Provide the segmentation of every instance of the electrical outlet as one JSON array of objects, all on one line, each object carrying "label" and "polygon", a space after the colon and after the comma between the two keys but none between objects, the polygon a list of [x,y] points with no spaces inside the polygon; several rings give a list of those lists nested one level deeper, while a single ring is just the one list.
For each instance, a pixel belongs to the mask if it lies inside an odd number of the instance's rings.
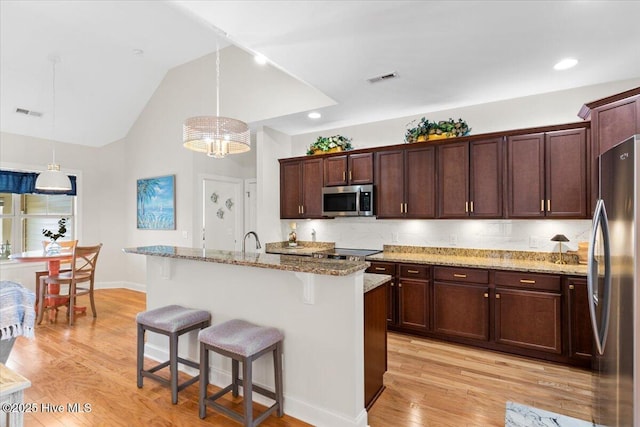
[{"label": "electrical outlet", "polygon": [[457,234],[451,234],[450,237],[450,244],[453,245],[457,245],[458,241],[458,237]]},{"label": "electrical outlet", "polygon": [[538,248],[540,243],[539,240],[540,239],[536,236],[530,236],[529,240],[529,244],[530,248]]},{"label": "electrical outlet", "polygon": [[188,239],[188,231],[184,230],[183,232],[182,230],[182,236],[184,239]]},{"label": "electrical outlet", "polygon": [[392,243],[398,243],[399,241],[399,233],[397,232],[392,232]]}]

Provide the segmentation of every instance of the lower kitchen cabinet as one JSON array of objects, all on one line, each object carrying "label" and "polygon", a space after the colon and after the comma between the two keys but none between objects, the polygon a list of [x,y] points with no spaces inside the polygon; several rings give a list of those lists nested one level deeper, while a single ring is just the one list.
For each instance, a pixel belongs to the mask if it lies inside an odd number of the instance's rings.
[{"label": "lower kitchen cabinet", "polygon": [[567,325],[568,337],[567,341],[569,346],[568,352],[570,358],[587,366],[591,365],[593,346],[593,338],[591,320],[588,305],[589,304],[588,297],[587,283],[585,278],[570,277],[565,280],[564,287],[564,294],[566,297],[567,315]]},{"label": "lower kitchen cabinet", "polygon": [[434,281],[433,294],[433,331],[442,334],[484,341],[489,340],[490,309],[489,304],[489,272],[486,270],[455,267],[443,267],[435,266],[433,270]]},{"label": "lower kitchen cabinet", "polygon": [[538,351],[560,354],[562,350],[561,319],[561,295],[557,293],[541,292],[518,289],[496,288],[495,293],[495,339],[497,343],[520,347]]},{"label": "lower kitchen cabinet", "polygon": [[389,330],[463,343],[469,345],[584,367],[590,367],[592,340],[585,279],[580,277],[565,277],[555,274],[519,272],[460,267],[384,262],[372,262],[367,272],[389,274],[395,278],[388,290],[387,298],[392,307],[387,313]]},{"label": "lower kitchen cabinet", "polygon": [[397,286],[398,310],[398,321],[397,326],[402,329],[412,330],[420,332],[425,332],[429,330],[429,317],[430,297],[429,293],[430,275],[430,267],[425,265],[403,264],[398,264],[398,271],[399,277]]}]

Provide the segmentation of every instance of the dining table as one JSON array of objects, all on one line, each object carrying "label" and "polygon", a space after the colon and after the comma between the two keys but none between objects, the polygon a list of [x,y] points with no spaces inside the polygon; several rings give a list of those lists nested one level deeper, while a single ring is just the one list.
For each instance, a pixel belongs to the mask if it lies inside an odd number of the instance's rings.
[{"label": "dining table", "polygon": [[[59,275],[61,263],[67,263],[71,261],[73,257],[73,251],[63,248],[60,252],[50,253],[43,249],[11,254],[9,259],[19,262],[26,262],[30,263],[41,262],[46,262],[49,276]],[[45,299],[45,306],[49,307],[63,305],[68,301],[68,297],[49,297]],[[49,283],[47,291],[48,294],[60,294],[60,284]],[[39,283],[36,283],[35,289],[36,297],[36,305],[39,301]],[[75,306],[73,312],[85,312],[87,307]]]}]

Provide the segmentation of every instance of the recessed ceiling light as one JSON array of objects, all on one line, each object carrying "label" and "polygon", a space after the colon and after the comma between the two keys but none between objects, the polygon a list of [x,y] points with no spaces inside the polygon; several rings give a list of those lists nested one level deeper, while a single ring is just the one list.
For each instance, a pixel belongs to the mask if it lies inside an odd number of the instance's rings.
[{"label": "recessed ceiling light", "polygon": [[136,48],[132,50],[132,54],[135,56],[143,56],[144,54],[144,50]]},{"label": "recessed ceiling light", "polygon": [[308,115],[309,118],[314,119],[318,119],[322,117],[320,113],[318,112],[310,112]]},{"label": "recessed ceiling light", "polygon": [[254,57],[255,62],[261,65],[265,65],[267,63],[267,59],[264,55],[258,54],[257,53]]},{"label": "recessed ceiling light", "polygon": [[577,65],[578,61],[576,59],[572,58],[565,58],[560,61],[554,65],[554,69],[557,70],[565,70],[573,67]]}]

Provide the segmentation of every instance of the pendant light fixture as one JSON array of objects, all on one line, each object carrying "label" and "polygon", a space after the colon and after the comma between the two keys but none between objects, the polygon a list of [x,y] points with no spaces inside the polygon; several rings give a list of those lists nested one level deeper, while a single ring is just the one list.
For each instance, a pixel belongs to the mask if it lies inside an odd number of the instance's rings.
[{"label": "pendant light fixture", "polygon": [[208,157],[223,158],[228,154],[244,153],[250,150],[250,132],[247,124],[239,120],[219,116],[220,70],[220,54],[218,46],[216,52],[216,116],[199,116],[187,118],[183,125],[183,146],[191,150],[206,153]]},{"label": "pendant light fixture", "polygon": [[[55,149],[52,149],[53,154],[52,159],[52,163],[48,165],[47,170],[39,174],[34,187],[38,190],[57,192],[67,192],[72,189],[70,180],[68,176],[60,171],[60,166],[55,161]],[[52,56],[50,59],[52,63],[53,72],[52,73],[52,129],[51,138],[53,143],[55,124],[55,115],[56,105],[55,88],[56,66],[60,59],[56,56]]]}]

